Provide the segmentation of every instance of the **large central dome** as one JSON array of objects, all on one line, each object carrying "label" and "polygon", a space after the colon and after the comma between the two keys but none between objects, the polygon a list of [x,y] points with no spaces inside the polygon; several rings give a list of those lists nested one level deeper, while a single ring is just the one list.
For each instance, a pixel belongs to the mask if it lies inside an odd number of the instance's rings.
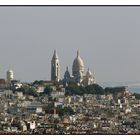
[{"label": "large central dome", "polygon": [[77,56],[74,60],[72,69],[73,73],[73,76],[78,76],[81,72],[83,75],[84,71],[84,63],[79,54],[79,51],[77,51]]}]

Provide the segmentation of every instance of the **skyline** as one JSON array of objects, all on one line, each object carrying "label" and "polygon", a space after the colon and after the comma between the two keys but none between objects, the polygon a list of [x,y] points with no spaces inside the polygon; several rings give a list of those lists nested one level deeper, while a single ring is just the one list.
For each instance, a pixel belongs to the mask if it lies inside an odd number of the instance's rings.
[{"label": "skyline", "polygon": [[140,32],[139,26],[140,22],[139,7],[85,7],[44,7],[0,7],[0,16],[1,20],[0,27],[1,32],[0,33],[0,78],[6,78],[6,72],[10,67],[14,72],[14,78],[23,81],[46,80],[50,80],[51,64],[51,60],[54,49],[56,49],[59,57],[61,68],[61,77],[62,79],[67,65],[71,74],[72,74],[72,64],[76,55],[76,51],[80,49],[80,53],[85,65],[85,73],[89,67],[94,75],[97,82],[130,82],[128,81],[136,82],[140,81],[138,76],[140,71],[139,60],[140,59],[139,52],[139,46],[140,42],[139,38]]}]

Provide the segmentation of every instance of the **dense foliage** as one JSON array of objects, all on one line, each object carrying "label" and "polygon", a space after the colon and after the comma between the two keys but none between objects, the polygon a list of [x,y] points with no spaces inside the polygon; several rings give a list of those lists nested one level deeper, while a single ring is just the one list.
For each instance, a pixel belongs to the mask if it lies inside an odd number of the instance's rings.
[{"label": "dense foliage", "polygon": [[134,93],[135,98],[139,100],[140,100],[140,93]]},{"label": "dense foliage", "polygon": [[87,94],[100,94],[98,95],[103,94],[104,94],[104,89],[100,86],[98,84],[94,84],[86,86],[78,86],[77,84],[73,83],[69,83],[69,84],[66,88],[66,94],[76,94],[80,95]]},{"label": "dense foliage", "polygon": [[118,93],[124,91],[125,91],[125,87],[106,87],[105,90],[106,93]]},{"label": "dense foliage", "polygon": [[44,83],[44,81],[42,80],[39,81],[37,80],[33,82],[33,85],[43,85]]},{"label": "dense foliage", "polygon": [[75,114],[72,108],[70,107],[66,107],[62,108],[57,108],[59,116],[70,115],[74,115]]},{"label": "dense foliage", "polygon": [[16,91],[20,91],[24,93],[22,94],[30,95],[37,96],[37,93],[35,88],[33,87],[32,87],[25,85],[26,86],[22,86],[22,87],[17,89]]},{"label": "dense foliage", "polygon": [[46,86],[44,90],[44,93],[49,95],[52,91],[52,88],[50,86]]}]

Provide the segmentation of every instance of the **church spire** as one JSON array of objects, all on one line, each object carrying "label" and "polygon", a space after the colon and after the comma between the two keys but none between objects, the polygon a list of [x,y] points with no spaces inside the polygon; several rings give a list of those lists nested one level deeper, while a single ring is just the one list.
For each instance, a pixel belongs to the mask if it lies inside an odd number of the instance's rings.
[{"label": "church spire", "polygon": [[66,71],[68,71],[68,65],[66,68]]},{"label": "church spire", "polygon": [[54,50],[54,55],[56,55],[56,50]]},{"label": "church spire", "polygon": [[58,56],[56,50],[54,50],[54,53],[53,58],[56,59],[57,58],[58,60]]}]

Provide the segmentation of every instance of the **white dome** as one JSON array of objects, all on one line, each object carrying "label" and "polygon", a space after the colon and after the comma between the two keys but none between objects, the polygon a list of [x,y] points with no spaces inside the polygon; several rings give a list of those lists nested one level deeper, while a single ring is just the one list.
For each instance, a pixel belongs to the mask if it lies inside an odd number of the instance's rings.
[{"label": "white dome", "polygon": [[90,85],[95,83],[95,79],[89,68],[88,69],[87,73],[86,71],[86,77],[85,75],[83,82],[82,80],[83,85]]},{"label": "white dome", "polygon": [[88,70],[86,74],[86,76],[92,76],[92,74],[89,68],[88,69]]},{"label": "white dome", "polygon": [[79,53],[79,51],[77,51],[77,56],[74,60],[72,70],[72,75],[73,75],[75,80],[77,81],[75,82],[81,82],[83,80],[84,70],[84,65],[83,61],[80,56]]},{"label": "white dome", "polygon": [[9,73],[13,73],[13,71],[11,70],[6,71]]},{"label": "white dome", "polygon": [[84,69],[84,63],[79,54],[79,51],[77,51],[77,56],[74,60],[73,65],[73,71],[85,70]]},{"label": "white dome", "polygon": [[8,70],[7,73],[7,82],[10,83],[11,81],[12,79],[13,81],[14,75],[14,74],[12,70]]},{"label": "white dome", "polygon": [[7,72],[7,76],[8,75],[11,77],[13,77],[14,73],[12,70],[8,70]]}]

